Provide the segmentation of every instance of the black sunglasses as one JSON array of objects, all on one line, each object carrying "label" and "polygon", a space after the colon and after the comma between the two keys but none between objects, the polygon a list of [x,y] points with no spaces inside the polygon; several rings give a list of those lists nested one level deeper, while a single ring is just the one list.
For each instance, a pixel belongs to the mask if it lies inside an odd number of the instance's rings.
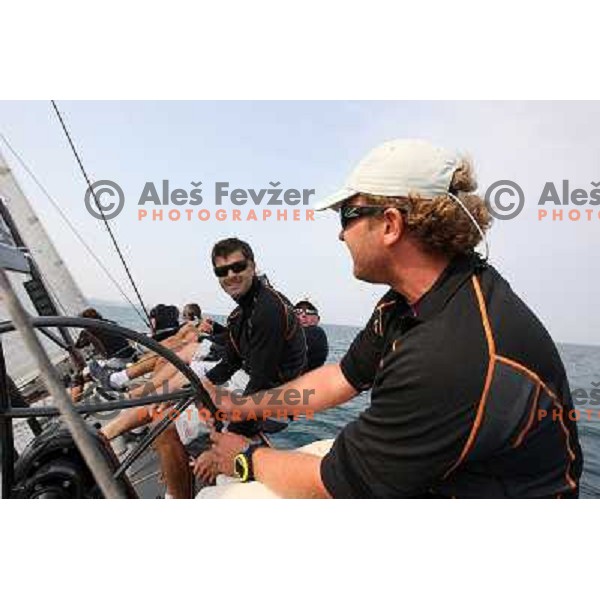
[{"label": "black sunglasses", "polygon": [[366,206],[350,205],[348,206],[342,206],[340,210],[340,221],[342,230],[344,230],[348,225],[353,220],[367,216],[372,216],[383,213],[386,210],[392,207],[386,206]]},{"label": "black sunglasses", "polygon": [[307,316],[318,316],[318,312],[316,310],[308,308],[296,308],[295,311],[296,314],[303,314]]},{"label": "black sunglasses", "polygon": [[227,276],[230,270],[234,272],[232,273],[238,274],[242,272],[247,268],[248,264],[248,260],[243,260],[228,264],[217,267],[214,267],[214,272],[217,277],[222,278]]}]

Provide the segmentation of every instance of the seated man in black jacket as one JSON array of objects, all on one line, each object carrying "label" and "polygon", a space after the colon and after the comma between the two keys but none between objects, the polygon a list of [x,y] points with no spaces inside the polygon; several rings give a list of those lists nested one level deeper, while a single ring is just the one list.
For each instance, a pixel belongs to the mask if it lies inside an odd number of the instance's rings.
[{"label": "seated man in black jacket", "polygon": [[[230,315],[227,322],[228,335],[225,339],[225,349],[221,361],[208,371],[198,374],[208,378],[212,383],[220,385],[228,381],[238,370],[243,369],[248,375],[249,379],[243,393],[247,395],[282,384],[295,378],[304,371],[306,363],[306,343],[304,334],[289,300],[257,277],[252,249],[247,243],[235,238],[229,238],[219,242],[214,246],[211,257],[214,271],[222,288],[238,305]],[[156,441],[156,448],[160,458],[169,495],[173,497],[190,497],[192,489],[192,480],[185,449],[174,427],[169,427]],[[201,454],[196,461],[194,471],[203,478],[210,480],[214,472],[210,451]],[[238,423],[230,426],[230,430],[250,436],[256,434],[256,423]],[[168,381],[168,391],[174,391],[186,382],[184,376],[178,373]],[[103,432],[110,439],[122,432],[123,428],[105,427]],[[181,357],[194,367],[193,349],[190,345],[189,356]],[[190,418],[188,411],[178,418]]]},{"label": "seated man in black jacket", "polygon": [[307,364],[305,368],[305,372],[311,371],[323,365],[327,358],[329,350],[327,335],[323,329],[319,326],[320,318],[317,308],[309,301],[305,299],[296,303],[294,310],[303,328],[306,339],[307,347]]},{"label": "seated man in black jacket", "polygon": [[[229,238],[219,242],[214,246],[211,257],[214,271],[224,291],[236,301],[238,306],[228,317],[229,337],[226,344],[226,357],[206,373],[206,378],[214,384],[220,384],[229,380],[236,371],[242,369],[248,374],[249,380],[243,391],[244,395],[275,387],[293,379],[306,369],[306,343],[303,330],[288,299],[256,276],[253,251],[248,244],[236,238]],[[216,473],[211,453],[207,451],[199,456],[194,463],[194,472],[203,479],[211,481]],[[228,429],[248,436],[256,434],[260,422],[231,423]],[[180,444],[178,436],[163,436],[163,446]],[[184,465],[182,464],[179,476],[174,478],[181,485],[183,481]],[[169,474],[165,473],[165,478],[169,484]]]},{"label": "seated man in black jacket", "polygon": [[228,318],[227,327],[230,333],[226,347],[228,356],[207,373],[208,380],[216,384],[227,381],[238,369],[243,368],[250,377],[245,393],[253,393],[288,381],[304,370],[306,363],[306,343],[304,333],[288,299],[256,276],[253,252],[248,244],[236,238],[230,238],[216,243],[211,254],[214,271],[224,291],[234,299],[238,305]]}]

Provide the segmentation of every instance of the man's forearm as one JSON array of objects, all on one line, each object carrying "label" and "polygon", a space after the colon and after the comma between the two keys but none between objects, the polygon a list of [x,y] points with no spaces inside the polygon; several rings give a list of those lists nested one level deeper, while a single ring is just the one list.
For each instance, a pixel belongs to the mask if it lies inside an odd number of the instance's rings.
[{"label": "man's forearm", "polygon": [[258,417],[269,416],[277,417],[277,413],[285,410],[288,414],[296,416],[303,415],[311,415],[346,402],[355,396],[357,392],[347,381],[338,365],[327,365],[308,373],[282,386],[269,390],[264,390],[248,396],[233,394],[223,389],[217,389],[215,399],[217,406],[223,407],[233,416],[234,420],[243,419],[251,415]]},{"label": "man's forearm", "polygon": [[321,480],[320,472],[321,458],[317,456],[306,454],[301,452],[277,450],[269,448],[259,448],[254,453],[253,457],[254,477],[265,485],[275,493],[282,497],[291,498],[331,498]]}]

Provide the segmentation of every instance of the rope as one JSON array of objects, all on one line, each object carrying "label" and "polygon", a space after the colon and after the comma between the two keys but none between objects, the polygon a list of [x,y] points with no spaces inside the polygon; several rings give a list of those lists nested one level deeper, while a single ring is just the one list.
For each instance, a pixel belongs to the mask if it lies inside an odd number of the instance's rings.
[{"label": "rope", "polygon": [[[45,187],[18,153],[13,147],[5,136],[0,131],[0,137],[14,157],[50,202],[65,222],[69,228],[109,279],[115,286],[127,303],[129,303],[144,324],[148,325],[146,319],[116,280],[94,252],[71,222],[67,216]],[[59,304],[64,309],[55,293],[54,294]]]},{"label": "rope", "polygon": [[144,303],[142,298],[120,249],[102,209],[97,199],[95,192],[92,187],[92,184],[87,174],[60,112],[55,101],[52,100],[51,102],[72,150],[84,177],[88,185],[88,188],[94,199],[96,206],[101,214],[106,228],[125,270],[131,284],[135,292],[141,307],[146,315],[146,324],[150,328],[150,317]]}]

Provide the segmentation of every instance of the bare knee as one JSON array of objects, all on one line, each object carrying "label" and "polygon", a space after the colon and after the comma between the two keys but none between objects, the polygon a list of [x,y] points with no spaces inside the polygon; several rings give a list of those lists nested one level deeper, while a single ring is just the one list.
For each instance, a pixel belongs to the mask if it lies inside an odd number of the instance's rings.
[{"label": "bare knee", "polygon": [[181,443],[174,423],[177,413],[171,408],[167,408],[160,412],[154,411],[152,417],[152,422],[155,423],[162,421],[167,414],[169,415],[170,422],[167,428],[158,436],[154,442],[155,446],[159,446],[171,445],[174,443]]},{"label": "bare knee", "polygon": [[172,424],[156,438],[153,443],[155,449],[159,449],[167,447],[171,447],[175,445],[181,444],[180,440],[175,427]]}]

